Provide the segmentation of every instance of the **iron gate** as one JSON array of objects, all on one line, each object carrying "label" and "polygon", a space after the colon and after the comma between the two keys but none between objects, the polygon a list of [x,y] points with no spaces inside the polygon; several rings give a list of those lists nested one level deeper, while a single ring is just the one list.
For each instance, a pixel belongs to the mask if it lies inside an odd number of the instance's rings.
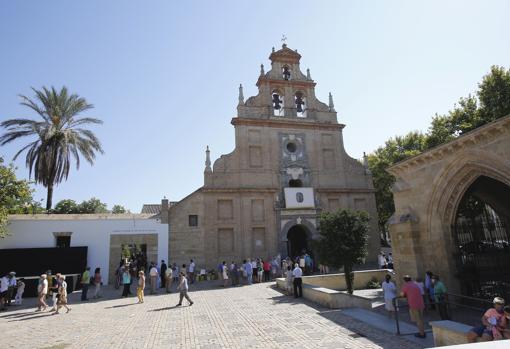
[{"label": "iron gate", "polygon": [[455,255],[458,275],[462,288],[463,294],[474,297],[488,299],[499,295],[510,301],[510,233],[506,224],[491,207],[485,204],[475,217],[458,216],[452,228],[453,237],[456,247]]}]

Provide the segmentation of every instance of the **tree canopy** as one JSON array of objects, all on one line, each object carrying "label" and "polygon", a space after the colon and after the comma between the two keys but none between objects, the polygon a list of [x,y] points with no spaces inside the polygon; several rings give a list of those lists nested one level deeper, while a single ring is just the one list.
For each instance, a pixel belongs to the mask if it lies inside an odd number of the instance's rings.
[{"label": "tree canopy", "polygon": [[335,268],[344,268],[347,290],[351,295],[353,292],[353,274],[352,272],[354,265],[362,263],[367,254],[369,215],[363,211],[340,210],[335,212],[326,212],[321,214],[319,220],[319,238],[315,243],[320,263]]},{"label": "tree canopy", "polygon": [[8,214],[38,213],[42,211],[41,205],[33,200],[33,190],[30,185],[30,182],[26,180],[21,180],[16,177],[14,164],[5,165],[2,157],[0,157],[0,237],[4,237],[7,233],[7,218]]},{"label": "tree canopy", "polygon": [[70,94],[65,86],[58,91],[53,86],[49,89],[45,87],[40,90],[32,88],[36,96],[32,99],[20,94],[21,104],[37,114],[39,118],[35,120],[24,118],[19,118],[3,121],[0,125],[6,129],[5,133],[0,137],[0,145],[4,145],[19,139],[31,138],[28,144],[24,145],[14,156],[14,160],[22,153],[26,151],[25,165],[29,170],[29,176],[34,175],[35,181],[47,188],[47,195],[46,210],[50,210],[52,206],[53,187],[68,178],[73,158],[78,170],[80,163],[80,156],[92,165],[97,153],[103,153],[100,141],[90,129],[83,128],[88,124],[102,124],[101,120],[89,117],[77,117],[83,112],[93,108],[85,99],[75,94]]},{"label": "tree canopy", "polygon": [[398,162],[431,148],[448,142],[469,131],[502,117],[510,114],[510,69],[497,66],[492,66],[489,73],[483,77],[475,94],[460,99],[449,112],[443,115],[436,114],[432,119],[431,124],[427,132],[412,131],[405,135],[392,138],[368,156],[368,164],[373,176],[379,220],[379,227],[385,237],[388,230],[386,223],[395,210],[391,188],[395,181],[394,177],[386,171],[387,168]]},{"label": "tree canopy", "polygon": [[93,197],[92,199],[82,201],[79,205],[77,202],[71,199],[65,199],[58,202],[55,207],[50,213],[61,214],[89,214],[108,213],[119,214],[128,212],[123,206],[119,205],[113,205],[111,212],[107,208],[107,204],[102,202],[98,199]]}]

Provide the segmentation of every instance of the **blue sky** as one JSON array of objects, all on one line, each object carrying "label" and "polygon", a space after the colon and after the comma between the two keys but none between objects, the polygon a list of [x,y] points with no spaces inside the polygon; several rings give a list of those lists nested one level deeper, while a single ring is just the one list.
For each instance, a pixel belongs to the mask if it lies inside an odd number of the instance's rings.
[{"label": "blue sky", "polygon": [[[230,122],[236,111],[238,83],[245,85],[245,98],[257,93],[255,85],[261,62],[268,66],[271,46],[280,47],[282,34],[287,35],[289,47],[299,49],[302,69],[310,68],[318,98],[327,102],[328,91],[333,93],[339,121],[345,124],[344,141],[350,155],[357,158],[381,145],[390,137],[414,130],[426,130],[433,114],[447,112],[459,98],[475,91],[477,84],[493,64],[509,67],[510,41],[508,25],[510,1],[168,1],[4,1],[0,5],[0,119],[35,116],[19,104],[18,94],[31,95],[30,87],[66,85],[72,91],[84,97],[96,107],[85,115],[102,118],[104,125],[92,128],[102,141],[105,152],[92,167],[85,163],[55,190],[54,202],[68,197],[79,201],[95,196],[110,205],[120,204],[138,213],[143,203],[157,203],[164,196],[177,201],[202,185],[206,145],[210,145],[212,160],[234,149],[234,130]],[[8,161],[25,141],[0,148],[0,153]],[[29,177],[22,157],[16,161],[18,177]],[[45,188],[37,186],[36,199],[45,198]]]}]

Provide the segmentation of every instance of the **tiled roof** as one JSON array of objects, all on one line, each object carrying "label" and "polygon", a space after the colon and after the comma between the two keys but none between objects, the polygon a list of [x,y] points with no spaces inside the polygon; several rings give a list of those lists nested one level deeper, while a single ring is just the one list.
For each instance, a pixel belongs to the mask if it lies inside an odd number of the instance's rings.
[{"label": "tiled roof", "polygon": [[144,204],[141,211],[142,214],[159,214],[161,211],[161,204]]}]

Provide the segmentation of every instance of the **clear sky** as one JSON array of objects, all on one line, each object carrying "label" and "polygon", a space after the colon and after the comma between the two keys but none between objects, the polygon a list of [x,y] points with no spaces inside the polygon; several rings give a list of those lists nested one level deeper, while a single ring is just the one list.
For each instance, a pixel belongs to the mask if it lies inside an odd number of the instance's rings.
[{"label": "clear sky", "polygon": [[[0,119],[35,116],[19,104],[18,94],[31,95],[30,87],[66,85],[72,91],[84,97],[96,107],[85,115],[102,118],[104,125],[92,128],[102,141],[105,152],[92,167],[84,162],[78,171],[73,169],[68,181],[55,188],[54,202],[68,197],[79,201],[95,196],[110,205],[121,204],[138,213],[143,203],[158,203],[162,197],[179,200],[202,185],[206,145],[210,145],[212,161],[234,149],[234,130],[229,120],[235,116],[239,83],[245,85],[245,98],[256,94],[256,82],[261,62],[268,66],[271,46],[280,47],[282,34],[286,34],[288,47],[299,50],[302,70],[311,69],[312,78],[317,82],[316,95],[326,103],[328,92],[333,93],[339,121],[345,124],[344,135],[345,147],[352,157],[361,158],[363,151],[373,151],[390,137],[414,130],[426,130],[433,114],[447,112],[460,97],[472,93],[491,65],[510,66],[510,1],[195,1],[91,1],[0,1]],[[0,148],[0,154],[9,161],[25,141]],[[18,177],[28,178],[22,157],[16,161]],[[45,188],[37,186],[36,199],[45,198]]]}]

